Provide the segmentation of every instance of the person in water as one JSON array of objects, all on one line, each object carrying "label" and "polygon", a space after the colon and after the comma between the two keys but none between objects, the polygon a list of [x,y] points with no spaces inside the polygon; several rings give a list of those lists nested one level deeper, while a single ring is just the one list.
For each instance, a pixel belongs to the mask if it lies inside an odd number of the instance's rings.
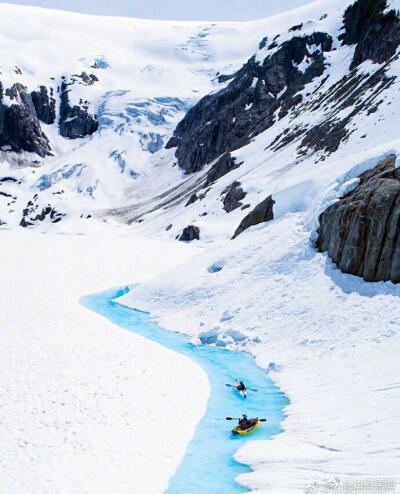
[{"label": "person in water", "polygon": [[246,387],[242,381],[237,381],[240,383],[237,386],[237,390],[240,391],[245,391],[246,389]]},{"label": "person in water", "polygon": [[248,419],[246,414],[243,414],[243,417],[240,419],[238,424],[241,430],[245,430],[249,428],[251,424],[251,423]]}]

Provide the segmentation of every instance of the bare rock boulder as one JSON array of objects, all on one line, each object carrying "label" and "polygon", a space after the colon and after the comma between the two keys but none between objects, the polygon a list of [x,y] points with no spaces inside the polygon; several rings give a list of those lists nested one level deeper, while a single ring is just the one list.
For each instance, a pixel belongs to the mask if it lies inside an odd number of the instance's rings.
[{"label": "bare rock boulder", "polygon": [[375,168],[361,175],[359,185],[353,190],[345,195],[323,212],[319,218],[318,238],[316,244],[319,251],[328,253],[328,255],[341,271],[361,277],[367,281],[391,281],[395,283],[400,283],[400,169],[395,168],[396,155],[391,155],[379,162]]}]

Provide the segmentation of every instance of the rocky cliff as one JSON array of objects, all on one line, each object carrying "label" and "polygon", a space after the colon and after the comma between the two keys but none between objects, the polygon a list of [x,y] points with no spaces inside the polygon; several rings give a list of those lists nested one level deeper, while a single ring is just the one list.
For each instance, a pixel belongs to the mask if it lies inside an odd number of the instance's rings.
[{"label": "rocky cliff", "polygon": [[[4,151],[12,151],[18,153],[25,151],[38,154],[42,158],[52,154],[49,140],[43,131],[40,122],[47,124],[55,124],[57,117],[57,111],[53,88],[49,89],[43,85],[37,90],[30,92],[27,87],[19,83],[14,83],[11,87],[4,89],[0,81],[0,148]],[[89,85],[93,84],[97,79],[94,75],[88,76],[85,72],[78,76],[73,77],[69,83],[61,82],[59,130],[61,135],[73,139],[94,133],[98,128],[97,117],[88,113],[88,102],[82,102],[78,105],[71,106],[69,100],[69,87],[78,77],[82,84]]]},{"label": "rocky cliff", "polygon": [[363,174],[359,177],[360,183],[355,189],[344,196],[322,213],[319,219],[320,226],[318,231],[317,248],[322,252],[328,252],[329,257],[334,261],[343,272],[362,277],[367,281],[386,281],[390,280],[395,283],[400,283],[400,169],[395,168],[396,155],[392,155],[379,163],[374,169]]},{"label": "rocky cliff", "polygon": [[27,91],[26,87],[18,83],[14,84],[11,88],[7,89],[5,93],[12,105],[7,105],[2,102],[4,97],[1,82],[0,85],[0,146],[2,150],[18,152],[25,151],[35,153],[42,157],[51,154],[51,150],[49,142],[42,130],[40,124],[32,97]]},{"label": "rocky cliff", "polygon": [[[400,24],[398,14],[393,10],[388,10],[387,0],[358,0],[346,9],[340,34],[335,41],[328,32],[305,33],[303,23],[288,29],[292,36],[281,42],[279,34],[270,42],[265,37],[260,44],[260,50],[235,74],[219,79],[224,82],[230,81],[226,87],[201,99],[177,126],[173,136],[167,144],[167,148],[175,148],[179,166],[187,173],[195,173],[222,156],[221,164],[217,161],[213,166],[213,176],[220,177],[234,168],[226,166],[226,157],[233,151],[247,144],[256,136],[272,126],[289,114],[294,123],[287,126],[271,145],[271,150],[278,150],[294,141],[300,141],[297,155],[302,156],[311,153],[320,153],[321,159],[337,150],[341,144],[347,140],[351,132],[351,120],[362,112],[375,111],[382,102],[378,96],[393,83],[393,77],[389,76],[385,66],[373,74],[359,74],[355,69],[366,59],[378,64],[389,63],[395,55],[400,42]],[[338,44],[342,46],[356,46],[348,73],[332,84],[327,67],[331,65],[329,54],[337,49]],[[305,112],[326,114],[318,123],[306,125],[297,123],[298,117]],[[313,95],[308,93],[306,99],[301,91],[310,81],[319,81]]]},{"label": "rocky cliff", "polygon": [[72,139],[78,138],[93,134],[98,128],[97,116],[88,113],[88,101],[81,101],[77,104],[71,106],[69,96],[70,87],[79,79],[81,84],[90,85],[94,84],[97,80],[96,76],[92,75],[88,76],[84,71],[80,76],[73,76],[69,82],[64,81],[61,83],[60,96],[60,117],[59,122],[60,134],[65,137]]},{"label": "rocky cliff", "polygon": [[351,45],[356,45],[355,51],[352,63],[350,68],[353,69],[365,61],[369,59],[376,63],[382,63],[388,60],[395,54],[400,42],[400,25],[398,15],[394,9],[388,10],[388,5],[387,0],[358,0],[347,8],[344,15],[344,32],[339,38],[344,44]]},{"label": "rocky cliff", "polygon": [[[277,119],[275,112],[279,109],[279,118],[285,115],[290,108],[302,99],[297,94],[304,86],[315,78],[323,74],[325,66],[324,53],[332,50],[332,37],[326,33],[316,32],[306,36],[296,36],[278,46],[275,41],[269,45],[270,53],[261,64],[254,55],[237,73],[225,89],[205,97],[187,113],[185,117],[178,125],[171,140],[167,143],[167,148],[175,147],[179,165],[188,173],[199,171],[205,165],[210,163],[222,154],[239,148],[248,143],[250,139],[273,125]],[[304,71],[298,68],[306,57],[309,63]]]}]

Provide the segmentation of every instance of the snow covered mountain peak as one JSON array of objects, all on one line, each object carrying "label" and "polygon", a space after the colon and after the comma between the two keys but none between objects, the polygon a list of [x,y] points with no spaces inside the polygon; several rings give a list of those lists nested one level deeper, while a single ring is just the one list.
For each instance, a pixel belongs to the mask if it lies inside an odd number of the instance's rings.
[{"label": "snow covered mountain peak", "polygon": [[[335,161],[363,151],[367,142],[370,150],[396,138],[389,118],[393,111],[391,95],[397,86],[399,26],[395,2],[338,1],[332,2],[319,1],[275,18],[246,23],[209,23],[155,22],[113,18],[109,19],[1,5],[10,20],[1,50],[17,54],[10,64],[1,67],[2,105],[6,123],[1,138],[4,176],[14,180],[2,182],[5,200],[0,206],[0,219],[9,225],[32,225],[74,218],[114,218],[130,223],[140,221],[140,227],[162,232],[171,224],[168,235],[177,236],[191,222],[202,230],[201,238],[230,238],[247,212],[240,212],[274,194],[275,215],[292,210],[293,205],[277,200],[298,172],[313,182],[336,176]],[[11,28],[29,12],[32,17],[28,35],[21,37]],[[45,31],[44,25],[50,21],[54,29]]]}]

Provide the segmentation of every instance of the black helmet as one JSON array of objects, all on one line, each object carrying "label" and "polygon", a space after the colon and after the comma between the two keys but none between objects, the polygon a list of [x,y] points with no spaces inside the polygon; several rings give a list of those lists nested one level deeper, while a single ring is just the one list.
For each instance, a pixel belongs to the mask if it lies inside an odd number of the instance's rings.
[{"label": "black helmet", "polygon": [[243,419],[246,419],[247,421],[247,415],[245,414],[243,414]]}]

